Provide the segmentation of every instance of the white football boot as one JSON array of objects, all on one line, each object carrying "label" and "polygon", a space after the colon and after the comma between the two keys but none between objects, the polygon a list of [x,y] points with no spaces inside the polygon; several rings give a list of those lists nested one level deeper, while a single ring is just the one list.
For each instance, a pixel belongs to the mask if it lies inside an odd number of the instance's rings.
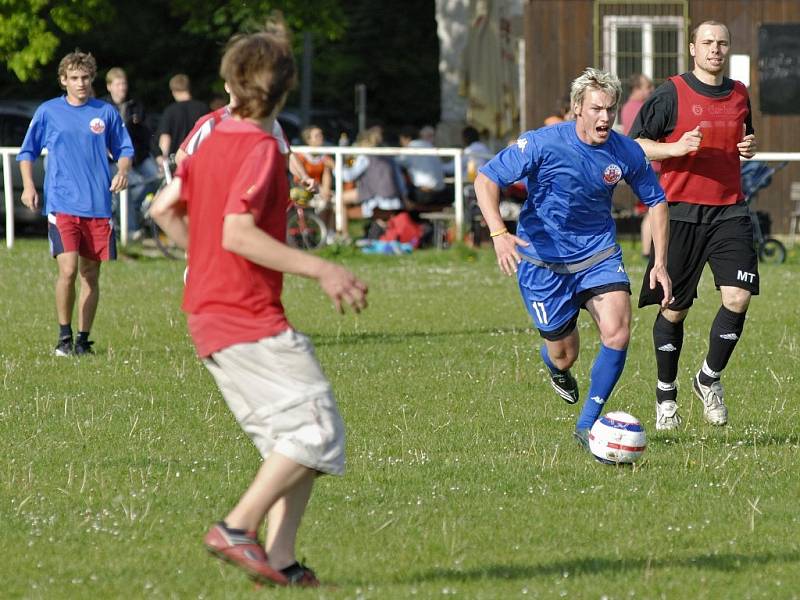
[{"label": "white football boot", "polygon": [[678,411],[678,406],[676,401],[672,400],[666,400],[660,403],[656,401],[656,430],[661,431],[673,430],[678,428],[682,421]]},{"label": "white football boot", "polygon": [[696,395],[700,398],[704,405],[704,417],[707,422],[716,426],[723,426],[727,424],[728,418],[728,411],[723,399],[724,393],[723,386],[719,380],[715,381],[709,386],[705,386],[701,384],[696,374],[693,380],[693,389]]}]

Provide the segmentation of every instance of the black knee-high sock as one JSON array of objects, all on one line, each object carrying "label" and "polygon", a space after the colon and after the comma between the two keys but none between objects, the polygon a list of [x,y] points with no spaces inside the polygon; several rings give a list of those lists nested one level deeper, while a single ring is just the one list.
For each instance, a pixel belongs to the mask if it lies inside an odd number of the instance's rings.
[{"label": "black knee-high sock", "polygon": [[674,400],[677,392],[674,383],[677,377],[678,365],[684,337],[684,328],[683,321],[674,324],[659,314],[655,321],[653,328],[653,338],[656,358],[659,393],[656,395],[659,401],[668,400]]},{"label": "black knee-high sock", "polygon": [[746,313],[737,313],[721,306],[712,324],[709,337],[709,348],[704,367],[699,374],[700,382],[704,385],[709,385],[714,381],[719,379],[719,375],[726,366],[742,334]]}]

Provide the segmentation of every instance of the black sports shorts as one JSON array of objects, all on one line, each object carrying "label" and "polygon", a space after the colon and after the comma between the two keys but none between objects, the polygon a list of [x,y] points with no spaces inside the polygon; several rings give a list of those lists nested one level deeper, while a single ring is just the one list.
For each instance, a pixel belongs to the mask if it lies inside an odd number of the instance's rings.
[{"label": "black sports shorts", "polygon": [[[706,263],[710,264],[717,290],[722,286],[738,287],[750,291],[754,296],[759,294],[758,260],[754,245],[752,221],[748,215],[702,223],[671,220],[667,268],[672,282],[674,302],[668,307],[673,310],[682,310],[690,308],[697,295],[697,287]],[[659,284],[654,291],[649,288],[649,278],[654,258],[652,253],[644,276],[638,306],[642,307],[653,304],[660,304],[663,297],[663,290]]]}]

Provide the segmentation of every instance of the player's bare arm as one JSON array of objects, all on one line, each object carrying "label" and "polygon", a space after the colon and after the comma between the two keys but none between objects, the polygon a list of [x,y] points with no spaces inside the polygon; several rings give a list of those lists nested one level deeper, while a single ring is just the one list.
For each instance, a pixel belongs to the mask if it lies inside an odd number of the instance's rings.
[{"label": "player's bare arm", "polygon": [[474,185],[478,204],[491,234],[499,268],[506,274],[510,276],[515,274],[521,259],[517,246],[528,246],[528,243],[507,231],[499,209],[499,202],[500,194],[498,185],[482,173],[478,173]]},{"label": "player's bare arm", "polygon": [[113,193],[119,192],[126,188],[128,184],[128,172],[131,166],[131,157],[121,157],[117,163],[118,170],[112,179],[109,190]]},{"label": "player's bare arm", "polygon": [[288,161],[290,171],[297,179],[300,182],[301,186],[309,192],[316,193],[318,189],[316,181],[308,175],[301,161],[294,153],[290,153]]},{"label": "player's bare arm", "polygon": [[29,209],[34,211],[39,209],[40,203],[38,193],[35,187],[33,176],[33,162],[24,160],[19,162],[19,166],[23,183],[23,191],[21,197],[22,203]]},{"label": "player's bare arm", "polygon": [[666,142],[659,142],[645,138],[637,138],[635,141],[641,146],[649,160],[664,160],[670,158],[676,158],[698,150],[702,140],[702,134],[699,125],[692,130],[685,132],[679,140],[670,143]]},{"label": "player's bare arm", "polygon": [[273,270],[315,279],[326,294],[330,297],[338,311],[343,312],[344,305],[349,305],[356,313],[367,307],[366,295],[368,290],[367,285],[343,267],[302,251],[291,248],[272,237],[258,227],[251,213],[226,214],[223,225],[222,245],[225,250],[235,253],[256,264]]},{"label": "player's bare arm", "polygon": [[181,178],[175,177],[170,183],[160,191],[150,209],[150,215],[173,242],[185,250],[188,246],[188,223],[186,217],[186,205],[181,199]]},{"label": "player's bare arm", "polygon": [[660,305],[665,308],[673,301],[671,280],[667,271],[667,252],[669,236],[669,221],[668,206],[665,201],[649,209],[654,249],[654,265],[651,270],[649,284],[651,289],[655,289],[659,283],[664,291],[664,297]]}]

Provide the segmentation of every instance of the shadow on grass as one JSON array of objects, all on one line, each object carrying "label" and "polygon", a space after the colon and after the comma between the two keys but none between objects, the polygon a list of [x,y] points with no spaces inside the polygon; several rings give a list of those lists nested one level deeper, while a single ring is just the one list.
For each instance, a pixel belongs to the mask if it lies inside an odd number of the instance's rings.
[{"label": "shadow on grass", "polygon": [[407,343],[409,339],[420,338],[455,337],[481,335],[508,335],[531,334],[531,329],[515,327],[505,328],[481,328],[446,331],[371,332],[352,334],[338,334],[334,335],[314,332],[309,330],[302,331],[313,340],[315,346],[355,345],[374,344],[388,344]]},{"label": "shadow on grass", "polygon": [[679,568],[688,568],[729,572],[735,572],[743,569],[752,570],[760,565],[797,563],[800,559],[800,552],[786,552],[782,553],[768,552],[760,554],[732,554],[700,555],[691,557],[658,559],[649,558],[627,559],[617,559],[597,557],[558,561],[537,565],[508,565],[490,564],[479,568],[462,570],[450,569],[430,569],[395,582],[400,583],[413,583],[437,581],[468,581],[497,579],[506,580],[524,580],[550,576],[560,576],[567,573],[571,576],[617,573],[621,574]]},{"label": "shadow on grass", "polygon": [[800,434],[796,433],[764,432],[759,432],[754,435],[743,432],[733,432],[729,430],[723,433],[719,432],[707,436],[689,433],[677,434],[656,434],[648,437],[648,447],[678,448],[682,446],[694,446],[701,444],[707,447],[749,448],[765,446],[800,446]]}]

